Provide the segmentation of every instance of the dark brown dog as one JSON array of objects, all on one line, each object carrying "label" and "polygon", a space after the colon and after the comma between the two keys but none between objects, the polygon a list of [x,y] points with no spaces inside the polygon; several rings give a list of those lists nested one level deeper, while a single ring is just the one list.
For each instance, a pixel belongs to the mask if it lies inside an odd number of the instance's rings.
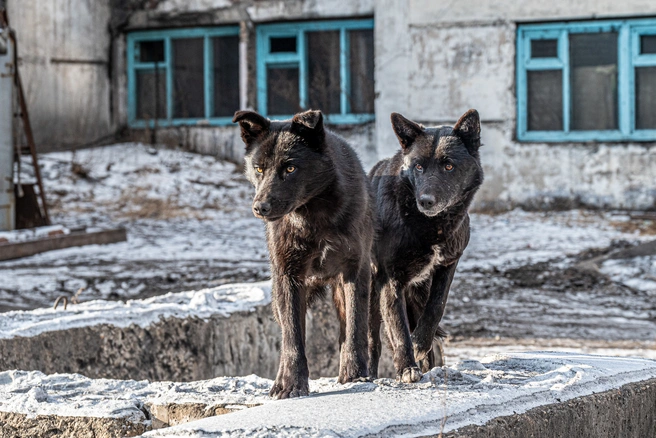
[{"label": "dark brown dog", "polygon": [[253,214],[265,220],[267,241],[270,254],[273,285],[273,313],[282,329],[282,348],[278,374],[270,393],[271,397],[284,398],[307,395],[309,374],[305,350],[305,320],[307,307],[314,298],[321,296],[327,286],[331,286],[340,321],[340,361],[339,382],[343,383],[367,376],[367,337],[368,307],[371,273],[370,261],[373,238],[373,202],[367,177],[357,156],[344,140],[324,128],[321,111],[309,111],[297,114],[290,121],[271,121],[254,112],[238,111],[232,120],[239,123],[246,148],[246,175],[256,188],[253,204]]}]

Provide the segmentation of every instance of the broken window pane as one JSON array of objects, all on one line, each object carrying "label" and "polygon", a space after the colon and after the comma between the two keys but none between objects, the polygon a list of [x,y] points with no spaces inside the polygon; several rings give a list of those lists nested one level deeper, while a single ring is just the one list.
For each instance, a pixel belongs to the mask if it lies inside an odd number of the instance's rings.
[{"label": "broken window pane", "polygon": [[640,38],[640,54],[656,54],[656,35],[642,35]]},{"label": "broken window pane", "polygon": [[213,116],[220,117],[232,116],[235,111],[239,109],[239,36],[231,36],[225,37],[213,38],[214,85],[214,112]]},{"label": "broken window pane", "polygon": [[618,128],[617,70],[618,42],[618,34],[613,32],[607,33],[583,34],[573,34],[569,36],[570,47],[571,85],[571,130],[613,130]]},{"label": "broken window pane", "polygon": [[140,120],[165,119],[167,114],[166,101],[166,76],[164,68],[155,70],[136,70],[136,85],[137,89],[136,104],[136,118]]},{"label": "broken window pane", "polygon": [[563,111],[562,88],[562,70],[548,70],[544,71],[527,71],[528,87],[528,131],[559,131],[563,130]]},{"label": "broken window pane", "polygon": [[350,52],[351,94],[350,99],[351,113],[355,113],[374,114],[374,45],[373,30],[359,30],[350,32]]},{"label": "broken window pane", "polygon": [[270,37],[270,53],[292,53],[296,52],[297,39],[294,35],[294,37]]},{"label": "broken window pane", "polygon": [[301,110],[299,100],[299,71],[298,67],[269,67],[267,70],[267,114],[272,115],[291,115]]},{"label": "broken window pane", "polygon": [[204,117],[204,55],[203,51],[204,43],[204,38],[202,38],[172,40],[173,56],[173,118],[200,118]]},{"label": "broken window pane", "polygon": [[158,40],[156,41],[143,41],[139,42],[139,61],[146,63],[164,62],[165,58],[164,49],[164,40]]},{"label": "broken window pane", "polygon": [[656,96],[656,67],[642,67],[636,69],[635,85],[636,99],[636,129],[656,129],[656,105],[654,102],[654,96]]},{"label": "broken window pane", "polygon": [[309,108],[321,110],[327,114],[340,114],[340,35],[338,31],[327,31],[323,32],[307,32],[308,74],[308,102]]},{"label": "broken window pane", "polygon": [[558,58],[558,41],[555,39],[550,39],[548,40],[531,40],[531,58]]}]

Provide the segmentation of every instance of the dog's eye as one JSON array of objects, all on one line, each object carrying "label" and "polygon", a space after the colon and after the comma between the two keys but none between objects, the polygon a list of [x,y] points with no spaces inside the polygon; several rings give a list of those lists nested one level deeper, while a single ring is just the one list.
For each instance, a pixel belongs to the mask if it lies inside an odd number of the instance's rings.
[{"label": "dog's eye", "polygon": [[287,167],[286,170],[287,173],[290,174],[296,171],[296,167],[291,165]]},{"label": "dog's eye", "polygon": [[261,167],[255,167],[256,172],[260,174],[264,173],[263,172],[263,168]]},{"label": "dog's eye", "polygon": [[424,171],[423,170],[423,166],[419,163],[415,165],[415,169],[420,172]]},{"label": "dog's eye", "polygon": [[454,167],[451,163],[447,163],[445,166],[445,170],[449,171],[449,172],[453,170],[454,168]]}]

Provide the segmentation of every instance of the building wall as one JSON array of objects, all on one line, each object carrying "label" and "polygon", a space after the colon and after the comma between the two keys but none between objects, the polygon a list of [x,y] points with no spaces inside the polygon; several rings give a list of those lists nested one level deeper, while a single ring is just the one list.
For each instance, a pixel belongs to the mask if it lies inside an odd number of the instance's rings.
[{"label": "building wall", "polygon": [[8,0],[7,7],[11,27],[15,29],[18,41],[19,63],[36,143],[39,151],[45,151],[91,143],[113,134],[110,99],[111,93],[109,72],[111,39],[109,32],[110,5],[108,1],[80,0]]},{"label": "building wall", "polygon": [[633,209],[656,208],[656,148],[653,143],[523,143],[516,142],[515,46],[516,24],[524,22],[624,17],[656,16],[656,2],[636,0],[619,3],[607,0],[573,2],[564,0],[515,2],[501,1],[476,1],[464,7],[458,3],[423,0],[383,0],[376,3],[376,86],[379,93],[376,110],[376,134],[378,154],[381,158],[393,154],[399,147],[389,122],[389,112],[396,111],[427,125],[452,124],[469,108],[477,108],[482,118],[482,159],[487,178],[475,202],[478,208],[505,208],[521,205],[535,207],[574,206],[578,205]]},{"label": "building wall", "polygon": [[[388,119],[393,110],[428,125],[453,124],[467,108],[477,108],[482,116],[484,146],[481,151],[487,179],[476,200],[477,207],[505,208],[519,205],[539,207],[584,205],[619,208],[656,208],[656,148],[653,143],[522,143],[516,141],[515,38],[517,23],[556,20],[656,16],[656,4],[651,0],[630,0],[620,3],[608,0],[538,2],[476,1],[467,5],[427,0],[104,0],[8,0],[9,16],[19,38],[22,71],[39,151],[84,145],[120,131],[129,139],[151,141],[148,131],[127,129],[127,96],[125,32],[139,29],[241,24],[241,41],[247,48],[246,88],[242,100],[248,108],[257,108],[255,78],[255,26],[265,22],[375,16],[376,88],[376,121],[365,125],[334,126],[358,151],[366,167],[370,167],[377,159],[392,155],[399,147]],[[239,161],[244,153],[236,126],[218,127],[192,126],[159,130],[156,140]]]}]

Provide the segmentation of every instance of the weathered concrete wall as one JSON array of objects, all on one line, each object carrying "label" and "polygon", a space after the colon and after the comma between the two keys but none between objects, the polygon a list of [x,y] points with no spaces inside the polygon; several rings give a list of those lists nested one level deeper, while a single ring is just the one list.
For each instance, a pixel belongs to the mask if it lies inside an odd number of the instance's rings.
[{"label": "weathered concrete wall", "polygon": [[656,436],[656,379],[628,384],[614,390],[573,399],[563,403],[537,407],[525,413],[506,417],[499,417],[482,426],[468,426],[451,433],[443,434],[444,438],[523,438],[527,437],[538,438],[567,437],[590,438],[609,438],[614,437],[643,438]]},{"label": "weathered concrete wall", "polygon": [[[273,319],[270,306],[262,306],[251,312],[234,313],[228,318],[216,316],[208,320],[168,318],[145,328],[134,325],[124,328],[102,325],[59,331],[47,332],[34,337],[19,337],[0,340],[0,370],[37,370],[47,373],[79,373],[92,378],[168,380],[185,382],[223,376],[240,376],[252,374],[273,379],[277,374],[280,346],[280,328]],[[337,376],[339,363],[337,318],[332,303],[321,301],[307,316],[307,353],[311,377]],[[390,354],[385,350],[380,366],[381,376],[392,376]]]},{"label": "weathered concrete wall", "polygon": [[38,151],[47,151],[94,142],[113,134],[111,109],[110,70],[110,48],[111,40],[109,32],[110,6],[108,1],[74,0],[8,0],[8,13],[11,26],[16,30],[19,46],[19,62]]},{"label": "weathered concrete wall", "polygon": [[524,21],[542,21],[656,15],[656,4],[648,1],[634,0],[619,4],[611,1],[500,2],[477,1],[467,7],[424,0],[384,0],[376,4],[376,85],[378,93],[376,134],[378,155],[382,157],[392,155],[399,147],[389,123],[389,112],[396,111],[427,125],[452,124],[469,108],[478,109],[482,119],[482,159],[487,178],[475,202],[478,208],[507,208],[519,205],[534,207],[568,207],[580,205],[633,209],[656,208],[656,148],[653,143],[521,143],[516,141],[515,46],[516,23]]},{"label": "weathered concrete wall", "polygon": [[[333,18],[350,18],[372,16],[374,12],[374,0],[332,0],[326,1],[306,0],[267,0],[263,1],[205,0],[186,1],[182,0],[161,0],[152,2],[116,1],[113,13],[113,25],[122,32],[137,29],[238,24],[242,25],[241,42],[247,45],[246,68],[247,73],[246,90],[240,90],[245,96],[246,108],[257,108],[255,56],[255,27],[258,23],[282,20],[286,21]],[[236,126],[220,127],[186,127],[158,129],[157,141],[237,161],[243,157],[244,149]],[[343,136],[356,150],[365,164],[369,167],[377,161],[374,137],[375,127],[373,123],[362,125],[332,126],[333,130]],[[118,122],[122,126],[127,125],[127,111],[125,51],[125,35],[119,35],[115,44],[116,49],[115,76],[118,90],[114,106]],[[128,138],[139,141],[150,142],[152,138],[147,130],[128,130]]]},{"label": "weathered concrete wall", "polygon": [[[241,138],[238,126],[214,127],[181,126],[174,128],[162,128],[157,130],[156,143],[183,148],[202,153],[217,156],[227,160],[240,163],[244,157],[245,146]],[[375,126],[373,122],[359,125],[328,125],[329,129],[346,139],[357,152],[366,168],[373,166],[377,160],[374,137],[375,133]],[[152,139],[150,130],[131,130],[130,135],[130,140],[146,143],[150,143]]]}]

